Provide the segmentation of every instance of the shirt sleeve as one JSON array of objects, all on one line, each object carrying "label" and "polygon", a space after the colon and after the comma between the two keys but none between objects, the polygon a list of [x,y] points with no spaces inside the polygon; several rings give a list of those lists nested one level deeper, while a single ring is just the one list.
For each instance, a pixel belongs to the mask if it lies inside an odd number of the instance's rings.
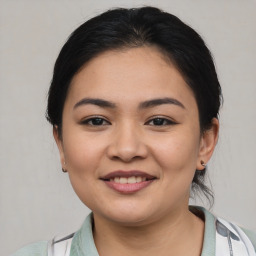
[{"label": "shirt sleeve", "polygon": [[47,256],[48,252],[47,251],[47,246],[48,242],[46,241],[42,241],[40,242],[34,243],[26,246],[20,249],[16,252],[13,254],[10,255],[12,256]]}]

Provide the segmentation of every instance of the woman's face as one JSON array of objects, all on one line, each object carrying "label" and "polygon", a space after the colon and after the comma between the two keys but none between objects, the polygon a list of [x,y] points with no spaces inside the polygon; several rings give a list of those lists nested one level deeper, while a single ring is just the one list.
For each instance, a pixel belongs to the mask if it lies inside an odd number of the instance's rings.
[{"label": "woman's face", "polygon": [[187,210],[190,187],[196,169],[203,169],[199,161],[208,162],[216,141],[216,133],[210,131],[201,136],[199,125],[199,115],[196,101],[193,93],[173,64],[169,61],[156,49],[152,47],[142,47],[119,51],[110,51],[102,54],[87,63],[73,79],[68,92],[63,111],[62,139],[60,140],[55,129],[55,136],[60,152],[63,167],[68,171],[73,188],[83,203],[89,207],[96,215],[112,221],[131,225],[135,223],[147,223],[165,217],[175,212]]}]

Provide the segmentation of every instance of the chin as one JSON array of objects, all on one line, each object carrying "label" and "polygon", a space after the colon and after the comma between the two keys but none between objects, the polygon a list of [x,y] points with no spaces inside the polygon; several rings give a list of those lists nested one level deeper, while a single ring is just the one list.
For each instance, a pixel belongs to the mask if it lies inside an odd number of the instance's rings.
[{"label": "chin", "polygon": [[152,207],[149,209],[142,208],[138,209],[138,207],[134,208],[132,207],[130,208],[126,206],[127,207],[123,207],[117,208],[118,207],[113,208],[109,211],[101,214],[102,215],[107,219],[112,222],[127,226],[137,226],[142,225],[148,223],[153,215],[153,214],[150,213],[150,209],[152,212]]},{"label": "chin", "polygon": [[127,215],[111,216],[111,221],[120,224],[118,225],[129,226],[139,226],[145,224],[148,220],[147,216],[143,215],[144,216],[138,215],[127,214]]}]

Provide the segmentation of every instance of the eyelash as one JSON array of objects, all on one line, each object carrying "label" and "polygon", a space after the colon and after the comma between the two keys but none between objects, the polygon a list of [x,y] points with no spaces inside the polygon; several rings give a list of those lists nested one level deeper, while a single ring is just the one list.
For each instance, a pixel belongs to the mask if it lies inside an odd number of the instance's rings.
[{"label": "eyelash", "polygon": [[[99,116],[94,116],[96,117],[92,117],[81,121],[82,126],[83,125],[94,126],[101,126],[108,125],[111,123],[109,122],[104,118]],[[96,120],[100,121],[100,124],[93,124],[94,121],[98,121]],[[105,124],[103,124],[101,123],[105,122]]]},{"label": "eyelash", "polygon": [[[161,117],[162,116],[157,116],[153,118],[152,118],[145,123],[145,125],[156,126],[166,126],[173,125],[177,124],[177,123],[167,118]],[[110,125],[111,123],[104,118],[99,116],[94,116],[96,117],[93,117],[86,119],[82,121],[81,122],[82,125],[95,126],[101,126]],[[155,121],[160,121],[160,124],[149,124]],[[96,121],[98,124],[92,123]],[[104,123],[106,124],[103,124]]]},{"label": "eyelash", "polygon": [[[172,120],[169,119],[164,117],[159,116],[155,116],[157,117],[152,118],[148,121],[145,124],[153,126],[166,126],[178,124]],[[160,121],[161,124],[149,124],[152,122],[157,121],[155,120]]]}]

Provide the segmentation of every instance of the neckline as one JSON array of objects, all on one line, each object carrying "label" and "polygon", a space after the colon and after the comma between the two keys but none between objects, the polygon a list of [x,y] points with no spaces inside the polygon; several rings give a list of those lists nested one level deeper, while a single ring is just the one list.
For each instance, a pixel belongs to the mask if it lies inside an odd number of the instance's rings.
[{"label": "neckline", "polygon": [[[72,243],[70,256],[99,256],[97,249],[94,242],[92,229],[93,227],[93,215],[91,212],[86,218],[82,226],[75,234]],[[197,206],[189,206],[190,211],[200,218],[204,220],[205,224],[203,246],[201,256],[215,256],[215,246],[216,242],[214,225],[215,217],[208,211],[205,208]]]},{"label": "neckline", "polygon": [[201,256],[215,256],[215,252],[216,252],[215,248],[216,242],[216,232],[214,222],[215,224],[215,217],[207,210],[203,207],[199,206],[189,206],[189,210],[194,214],[203,220],[204,220],[205,223],[204,236],[203,246]]}]

